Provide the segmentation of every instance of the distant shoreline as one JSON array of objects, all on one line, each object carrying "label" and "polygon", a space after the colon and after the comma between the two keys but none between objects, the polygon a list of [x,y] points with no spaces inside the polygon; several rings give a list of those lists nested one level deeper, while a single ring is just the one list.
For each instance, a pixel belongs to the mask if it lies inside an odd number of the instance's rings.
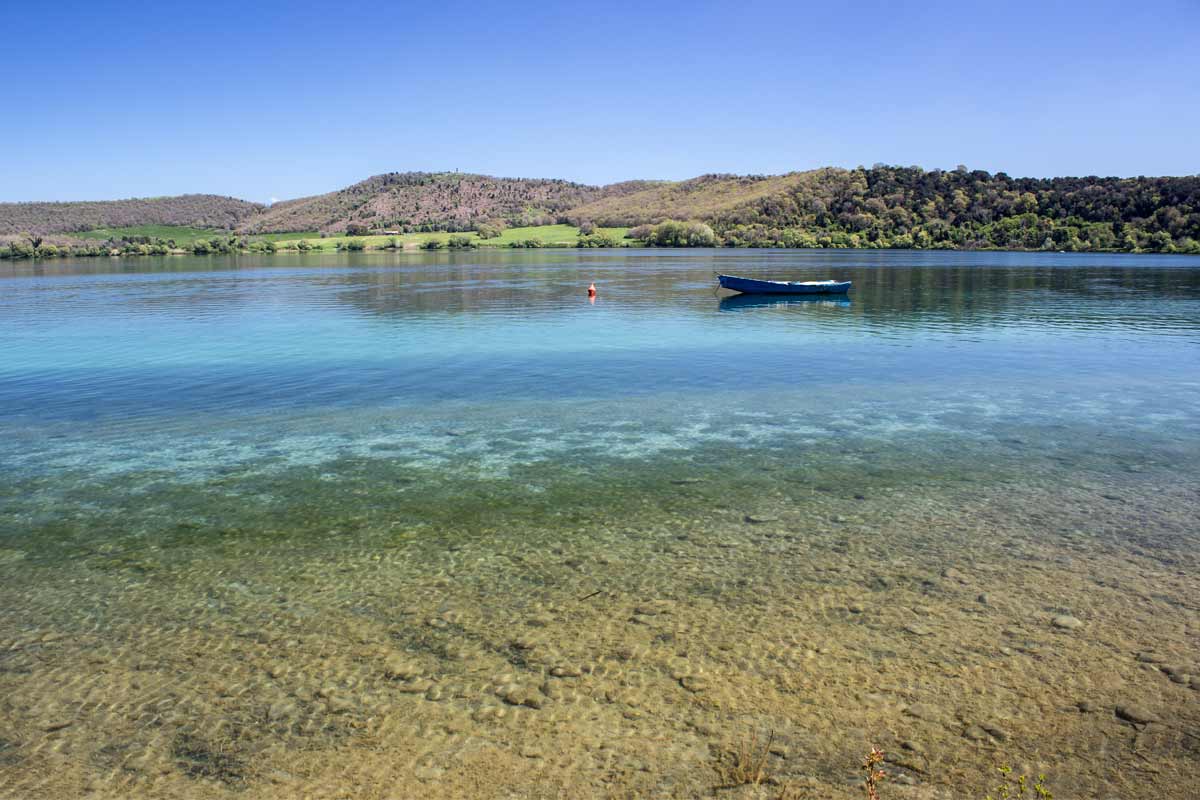
[{"label": "distant shoreline", "polygon": [[[563,224],[506,228],[482,236],[479,232],[453,232],[439,231],[353,236],[300,232],[244,236],[225,231],[174,226],[142,226],[41,237],[10,237],[7,244],[0,238],[0,260],[25,260],[42,261],[65,258],[255,254],[289,254],[351,252],[456,252],[507,249],[576,249],[683,248],[805,250],[1001,252],[1018,252],[1200,255],[1200,248],[1186,251],[1104,248],[1081,249],[1000,247],[978,247],[974,241],[962,246],[943,241],[931,246],[897,246],[891,242],[862,245],[858,239],[805,232],[804,244],[729,244],[704,223],[668,221],[655,226],[609,228],[589,227],[586,234],[578,227]],[[88,235],[95,233],[108,234],[106,241]]]}]

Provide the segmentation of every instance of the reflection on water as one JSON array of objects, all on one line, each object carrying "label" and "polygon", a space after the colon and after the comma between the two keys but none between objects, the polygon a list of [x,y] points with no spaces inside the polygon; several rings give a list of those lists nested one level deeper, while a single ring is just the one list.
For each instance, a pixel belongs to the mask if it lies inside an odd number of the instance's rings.
[{"label": "reflection on water", "polygon": [[739,294],[720,298],[719,307],[720,311],[734,311],[756,309],[793,307],[798,308],[849,308],[852,300],[843,296],[782,296]]},{"label": "reflection on water", "polygon": [[[774,733],[770,771],[779,784],[820,797],[855,797],[855,767],[872,744],[889,750],[895,797],[981,796],[998,764],[1047,773],[1060,796],[1185,797],[1196,752],[1200,497],[1200,259],[1117,255],[624,250],[139,259],[4,265],[0,294],[0,796],[291,797],[708,796],[722,752]],[[713,271],[797,281],[839,276],[855,281],[852,299],[718,297]]]}]

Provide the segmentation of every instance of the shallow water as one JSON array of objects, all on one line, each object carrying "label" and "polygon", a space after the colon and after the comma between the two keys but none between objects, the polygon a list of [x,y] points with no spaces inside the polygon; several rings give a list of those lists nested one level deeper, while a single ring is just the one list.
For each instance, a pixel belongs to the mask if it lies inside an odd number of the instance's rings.
[{"label": "shallow water", "polygon": [[[857,763],[876,744],[893,760],[887,797],[982,797],[1000,764],[1045,774],[1058,797],[1185,797],[1200,753],[1200,580],[1200,258],[1117,255],[624,250],[92,260],[0,268],[0,796],[360,797],[707,796],[732,749],[771,739],[770,786],[727,790],[731,796],[856,796]],[[716,271],[750,276],[853,279],[849,300],[723,300],[713,290]]]}]

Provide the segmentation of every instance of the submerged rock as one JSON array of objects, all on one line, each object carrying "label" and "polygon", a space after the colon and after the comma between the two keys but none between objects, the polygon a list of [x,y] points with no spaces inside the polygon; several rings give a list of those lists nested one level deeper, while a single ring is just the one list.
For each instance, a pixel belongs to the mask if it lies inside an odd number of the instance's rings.
[{"label": "submerged rock", "polygon": [[1052,625],[1056,628],[1067,630],[1074,630],[1082,627],[1085,624],[1077,618],[1069,615],[1060,615],[1052,618]]},{"label": "submerged rock", "polygon": [[507,686],[501,688],[497,693],[502,700],[510,705],[527,707],[540,710],[549,699],[537,691],[518,686]]},{"label": "submerged rock", "polygon": [[1158,720],[1158,716],[1143,706],[1135,704],[1123,704],[1116,706],[1115,713],[1117,717],[1126,721],[1136,724],[1147,724]]},{"label": "submerged rock", "polygon": [[385,677],[395,680],[408,680],[420,676],[423,672],[420,667],[400,657],[390,657],[384,662],[383,669]]}]

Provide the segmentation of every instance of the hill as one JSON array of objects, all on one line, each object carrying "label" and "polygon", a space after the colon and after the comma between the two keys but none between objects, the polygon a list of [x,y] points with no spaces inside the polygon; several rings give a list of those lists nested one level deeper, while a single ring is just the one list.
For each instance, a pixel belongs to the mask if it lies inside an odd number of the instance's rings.
[{"label": "hill", "polygon": [[40,235],[148,225],[163,225],[213,229],[232,229],[263,210],[263,205],[229,197],[201,194],[191,194],[178,196],[108,201],[0,203],[0,236],[25,232]]},{"label": "hill", "polygon": [[[259,236],[303,232],[313,235],[468,231],[498,221],[511,227],[568,224],[586,229],[635,227],[631,238],[656,245],[802,247],[1091,250],[1200,253],[1200,176],[1115,178],[1109,177],[1018,178],[960,167],[952,171],[878,165],[871,168],[825,168],[774,176],[711,174],[683,181],[631,181],[598,187],[563,180],[501,178],[472,174],[411,172],[381,174],[335,192],[264,206],[231,198],[203,195],[85,203],[0,203],[0,242],[21,231],[32,234],[126,232],[164,225]],[[650,227],[672,220],[690,224]]]},{"label": "hill", "polygon": [[364,229],[416,231],[429,230],[466,231],[487,220],[501,220],[515,226],[553,224],[570,209],[599,198],[643,189],[647,182],[630,182],[609,187],[597,187],[560,180],[501,178],[474,174],[409,172],[378,175],[336,192],[278,203],[239,226],[242,233],[313,231],[341,234],[353,225]]}]

